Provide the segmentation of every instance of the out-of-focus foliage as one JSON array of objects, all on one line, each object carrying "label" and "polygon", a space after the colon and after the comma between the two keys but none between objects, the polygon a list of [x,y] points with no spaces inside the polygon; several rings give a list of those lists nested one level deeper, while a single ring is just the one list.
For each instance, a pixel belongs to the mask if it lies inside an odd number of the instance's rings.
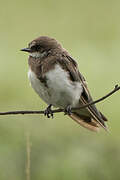
[{"label": "out-of-focus foliage", "polygon": [[[116,0],[106,1],[87,0],[83,1],[62,0],[58,1],[52,0],[44,1],[46,0],[34,1],[30,0],[23,1],[8,0],[0,2],[0,111],[15,110],[44,109],[47,105],[37,96],[29,85],[27,77],[28,66],[27,65],[27,54],[19,51],[22,48],[26,47],[28,42],[41,35],[46,35],[54,37],[62,43],[63,45],[79,63],[79,68],[86,78],[93,97],[96,99],[104,95],[112,89],[115,84],[119,83],[120,71],[120,1]],[[30,140],[32,144],[31,149],[31,179],[40,180],[71,180],[75,179],[94,180],[120,180],[120,174],[120,112],[119,108],[120,104],[120,91],[105,101],[96,106],[108,117],[109,121],[110,133],[107,133],[102,130],[97,134],[87,131],[70,119],[61,113],[55,115],[55,119],[47,119],[41,115],[34,115],[0,116],[0,180],[5,180],[9,179],[16,180],[26,179],[25,171],[26,167],[26,133],[30,132]]]}]

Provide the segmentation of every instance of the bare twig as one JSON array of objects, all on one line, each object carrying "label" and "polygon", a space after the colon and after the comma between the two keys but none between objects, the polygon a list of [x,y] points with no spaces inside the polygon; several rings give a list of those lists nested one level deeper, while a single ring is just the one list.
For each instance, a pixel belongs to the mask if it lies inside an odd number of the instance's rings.
[{"label": "bare twig", "polygon": [[26,180],[30,180],[30,160],[31,148],[30,139],[30,135],[28,132],[26,135],[26,153],[27,157],[26,162]]},{"label": "bare twig", "polygon": [[[97,103],[102,101],[110,96],[119,90],[120,90],[120,86],[116,85],[112,91],[106,95],[101,98],[99,98],[99,99],[86,104],[76,108],[72,108],[72,110],[76,110],[85,108],[89,106]],[[9,111],[7,112],[0,112],[0,115],[10,115],[25,114],[44,114],[44,111]],[[55,109],[57,110],[53,110],[52,113],[64,112],[64,109]]]}]

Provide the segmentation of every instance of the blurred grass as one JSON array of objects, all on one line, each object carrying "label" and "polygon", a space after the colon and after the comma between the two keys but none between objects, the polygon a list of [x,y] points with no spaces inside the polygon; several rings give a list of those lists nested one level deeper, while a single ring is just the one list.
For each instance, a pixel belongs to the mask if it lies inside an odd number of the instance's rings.
[{"label": "blurred grass", "polygon": [[[96,99],[102,96],[111,90],[115,84],[120,83],[119,77],[120,71],[120,25],[119,21],[120,13],[119,9],[120,5],[120,1],[115,1],[97,1],[93,0],[77,1],[68,0],[64,1],[47,1],[39,0],[34,1],[30,0],[24,1],[6,0],[8,1],[1,1],[0,12],[0,74],[0,111],[30,109],[43,109],[47,106],[39,98],[30,87],[27,77],[27,55],[19,51],[22,48],[26,47],[28,42],[40,35],[46,35],[54,37],[61,42],[64,46],[78,62],[80,70],[86,78],[93,97]],[[109,121],[110,133],[108,134],[102,130],[99,134],[92,133],[82,128],[70,119],[61,114],[57,114],[53,120],[46,119],[45,117],[37,115],[22,116],[12,116],[0,117],[0,180],[7,180],[8,178],[13,180],[26,179],[25,171],[26,163],[26,132],[30,131],[32,144],[31,151],[31,179],[56,180],[76,179],[93,180],[120,180],[120,174],[119,170],[120,162],[120,143],[119,131],[120,123],[119,119],[120,115],[119,109],[120,101],[119,103],[120,96],[119,92],[97,106],[108,117]]]}]

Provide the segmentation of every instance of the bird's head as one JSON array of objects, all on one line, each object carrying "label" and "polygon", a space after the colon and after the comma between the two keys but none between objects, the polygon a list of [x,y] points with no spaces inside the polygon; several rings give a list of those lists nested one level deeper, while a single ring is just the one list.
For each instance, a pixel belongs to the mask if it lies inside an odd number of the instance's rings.
[{"label": "bird's head", "polygon": [[37,58],[42,58],[48,55],[48,52],[53,51],[59,49],[61,49],[61,45],[53,38],[51,38],[47,36],[40,36],[29,43],[27,48],[20,49],[22,50],[20,51],[24,51],[29,53],[30,55],[31,56]]}]

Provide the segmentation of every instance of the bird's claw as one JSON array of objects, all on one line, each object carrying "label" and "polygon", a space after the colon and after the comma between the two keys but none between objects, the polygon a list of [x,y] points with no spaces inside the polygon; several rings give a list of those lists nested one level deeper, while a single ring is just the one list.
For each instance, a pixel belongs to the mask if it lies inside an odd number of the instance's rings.
[{"label": "bird's claw", "polygon": [[69,105],[65,108],[64,113],[64,115],[71,115],[72,113],[71,109],[71,105]]},{"label": "bird's claw", "polygon": [[52,105],[51,103],[45,110],[44,113],[44,115],[48,117],[48,118],[52,117],[53,119],[53,113],[51,109]]}]

